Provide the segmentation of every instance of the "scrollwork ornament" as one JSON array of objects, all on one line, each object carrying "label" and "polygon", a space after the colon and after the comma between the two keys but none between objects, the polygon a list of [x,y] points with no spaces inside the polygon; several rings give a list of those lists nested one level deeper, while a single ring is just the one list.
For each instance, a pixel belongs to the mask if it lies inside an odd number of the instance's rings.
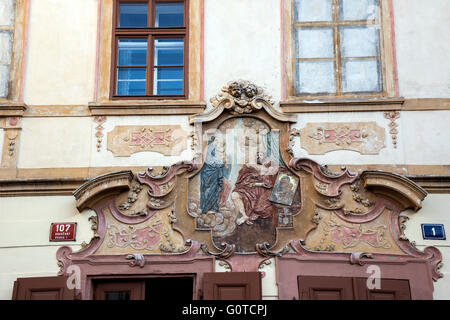
[{"label": "scrollwork ornament", "polygon": [[222,260],[219,260],[218,264],[219,266],[225,268],[223,269],[230,270],[231,272],[231,268],[230,264],[229,264],[226,262]]},{"label": "scrollwork ornament", "polygon": [[98,217],[96,216],[92,216],[88,218],[88,221],[91,222],[91,230],[94,231],[94,235],[93,238],[100,238],[100,237],[97,232],[98,230]]},{"label": "scrollwork ornament", "polygon": [[128,210],[131,208],[132,204],[136,202],[142,189],[142,185],[135,181],[131,188],[130,192],[129,192],[127,201],[119,205],[119,209],[122,210]]},{"label": "scrollwork ornament", "polygon": [[314,216],[312,217],[311,221],[317,225],[320,223],[321,217],[317,208],[316,208]]},{"label": "scrollwork ornament", "polygon": [[294,156],[293,148],[294,146],[294,139],[295,137],[299,137],[301,133],[301,131],[295,128],[292,128],[289,133],[289,145],[287,149],[285,150],[292,156]]},{"label": "scrollwork ornament", "polygon": [[399,225],[400,233],[399,239],[402,240],[409,241],[409,240],[404,233],[406,229],[406,223],[409,219],[409,217],[405,216],[400,216],[398,217],[399,221]]},{"label": "scrollwork ornament", "polygon": [[221,244],[222,249],[220,252],[216,253],[213,252],[209,250],[206,244],[202,243],[201,244],[201,249],[202,249],[204,253],[211,255],[216,256],[220,258],[224,259],[228,258],[234,254],[236,247],[234,244],[230,244],[223,242]]},{"label": "scrollwork ornament", "polygon": [[265,257],[276,257],[274,256],[280,257],[284,254],[288,252],[289,250],[288,246],[283,247],[280,251],[275,252],[270,250],[270,244],[267,242],[265,242],[261,244],[256,244],[256,251],[261,255]]}]

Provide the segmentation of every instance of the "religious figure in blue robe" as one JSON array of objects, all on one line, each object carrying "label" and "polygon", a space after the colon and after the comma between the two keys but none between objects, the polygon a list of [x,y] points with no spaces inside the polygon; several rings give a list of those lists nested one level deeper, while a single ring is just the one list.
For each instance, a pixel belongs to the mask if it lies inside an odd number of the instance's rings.
[{"label": "religious figure in blue robe", "polygon": [[220,206],[220,195],[223,189],[224,179],[228,177],[231,169],[231,165],[226,165],[223,158],[223,155],[219,156],[219,152],[215,143],[215,138],[213,135],[208,142],[206,159],[202,168],[200,178],[201,182],[200,187],[200,206],[202,214],[209,212],[207,211],[219,212]]}]

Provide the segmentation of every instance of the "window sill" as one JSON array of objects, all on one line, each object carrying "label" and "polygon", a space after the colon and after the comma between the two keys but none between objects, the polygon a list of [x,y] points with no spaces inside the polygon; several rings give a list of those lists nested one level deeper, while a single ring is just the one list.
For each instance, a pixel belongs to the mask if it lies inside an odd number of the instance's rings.
[{"label": "window sill", "polygon": [[172,101],[138,100],[140,101],[132,100],[119,100],[121,101],[116,101],[97,103],[90,102],[88,106],[93,116],[107,115],[116,115],[120,116],[125,115],[190,115],[202,113],[206,107],[206,102]]},{"label": "window sill", "polygon": [[292,99],[285,101],[280,101],[280,107],[283,112],[288,113],[310,113],[333,112],[362,112],[385,111],[419,111],[442,110],[450,110],[450,99],[446,98],[429,98],[407,99],[400,97],[378,97],[376,98],[353,98],[319,99]]},{"label": "window sill", "polygon": [[382,98],[378,97],[376,98],[368,98],[364,99],[356,98],[316,99],[295,99],[284,101],[280,101],[280,107],[283,112],[288,113],[307,113],[330,112],[344,112],[367,111],[391,111],[402,110],[405,99],[400,97],[396,98]]}]

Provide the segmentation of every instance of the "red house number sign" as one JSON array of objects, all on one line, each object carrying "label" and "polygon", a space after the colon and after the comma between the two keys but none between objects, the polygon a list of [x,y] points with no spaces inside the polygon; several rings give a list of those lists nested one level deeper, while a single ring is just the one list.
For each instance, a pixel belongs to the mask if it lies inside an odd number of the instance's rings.
[{"label": "red house number sign", "polygon": [[77,223],[53,223],[51,224],[50,233],[50,241],[76,241],[76,231]]}]

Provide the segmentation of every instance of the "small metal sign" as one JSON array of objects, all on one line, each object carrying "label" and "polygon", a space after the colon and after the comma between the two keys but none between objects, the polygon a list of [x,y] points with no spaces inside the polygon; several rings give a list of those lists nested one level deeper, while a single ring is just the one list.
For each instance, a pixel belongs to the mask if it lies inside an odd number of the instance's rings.
[{"label": "small metal sign", "polygon": [[421,225],[422,229],[423,239],[432,240],[446,240],[445,232],[443,224],[423,224]]},{"label": "small metal sign", "polygon": [[76,233],[77,223],[73,222],[66,222],[64,223],[52,223],[50,229],[50,237],[49,241],[55,242],[64,241],[76,241]]}]

